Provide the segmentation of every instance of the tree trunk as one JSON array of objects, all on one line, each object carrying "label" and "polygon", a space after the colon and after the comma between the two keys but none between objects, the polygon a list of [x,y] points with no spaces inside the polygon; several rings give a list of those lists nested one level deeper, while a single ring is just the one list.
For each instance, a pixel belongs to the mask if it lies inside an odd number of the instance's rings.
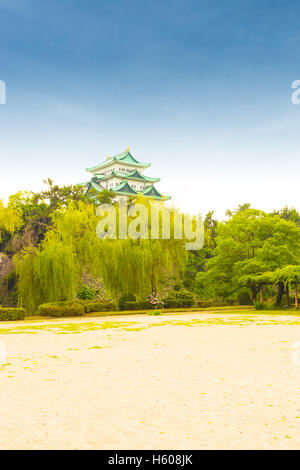
[{"label": "tree trunk", "polygon": [[287,283],[286,287],[286,291],[287,301],[288,307],[290,304],[290,300],[289,291],[289,287]]},{"label": "tree trunk", "polygon": [[252,296],[252,300],[253,304],[257,301],[256,300],[257,291],[255,287],[251,287]]},{"label": "tree trunk", "polygon": [[279,306],[281,305],[282,297],[284,293],[284,283],[280,281],[278,283],[278,291],[276,301],[276,305]]},{"label": "tree trunk", "polygon": [[261,285],[260,288],[260,302],[263,303],[263,285]]},{"label": "tree trunk", "polygon": [[295,305],[297,309],[298,307],[298,288],[296,283],[295,285]]}]

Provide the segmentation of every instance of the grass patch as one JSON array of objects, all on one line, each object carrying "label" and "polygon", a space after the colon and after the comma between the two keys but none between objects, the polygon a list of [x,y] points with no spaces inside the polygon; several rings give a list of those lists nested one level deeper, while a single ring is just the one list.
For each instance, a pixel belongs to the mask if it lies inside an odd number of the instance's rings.
[{"label": "grass patch", "polygon": [[[202,312],[206,313],[217,312],[227,312],[231,311],[234,312],[235,310],[243,312],[245,310],[255,311],[253,306],[223,306],[221,307],[201,307],[183,308],[163,309],[160,314],[165,314],[170,313],[174,314],[179,313],[187,313]],[[108,316],[135,315],[142,315],[144,314],[155,315],[154,310],[152,309],[145,310],[141,309],[141,310],[114,311],[98,312],[94,312],[86,314],[80,317],[81,318],[99,317]],[[31,314],[25,317],[25,321],[44,321],[52,317],[45,317]],[[78,318],[77,316],[72,318]],[[300,310],[299,313],[300,316]]]},{"label": "grass patch", "polygon": [[76,334],[91,331],[104,330],[108,329],[123,328],[136,324],[136,322],[132,322],[128,323],[124,322],[105,322],[101,323],[87,322],[83,323],[79,322],[80,323],[55,323],[51,324],[20,326],[12,328],[4,328],[0,329],[0,334],[35,334],[39,332],[50,332],[56,334]]},{"label": "grass patch", "polygon": [[51,319],[46,323],[44,318],[43,323],[36,321],[32,324],[27,324],[29,321],[17,326],[11,325],[0,329],[0,334],[37,334],[40,332],[58,334],[79,334],[92,331],[119,329],[118,330],[137,332],[148,328],[167,325],[192,327],[199,326],[215,326],[232,325],[242,327],[252,325],[296,325],[300,326],[300,313],[296,312],[268,311],[258,312],[253,310],[229,307],[223,307],[218,310],[209,311],[205,311],[211,315],[201,318],[194,318],[185,320],[184,318],[176,319],[159,319],[154,323],[147,323],[142,320],[138,321],[108,321],[98,322],[77,320],[76,322],[61,322]]}]

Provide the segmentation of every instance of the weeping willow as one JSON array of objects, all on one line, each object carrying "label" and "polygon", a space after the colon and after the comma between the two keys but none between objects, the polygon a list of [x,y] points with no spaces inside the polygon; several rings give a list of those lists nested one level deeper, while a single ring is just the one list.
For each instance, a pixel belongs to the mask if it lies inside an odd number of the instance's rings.
[{"label": "weeping willow", "polygon": [[179,278],[185,262],[186,254],[182,240],[163,240],[99,239],[96,234],[96,228],[99,221],[94,206],[81,203],[73,203],[68,208],[55,212],[53,228],[49,230],[44,240],[38,248],[28,250],[15,257],[14,261],[19,279],[18,287],[20,304],[29,308],[35,308],[43,302],[63,300],[71,300],[75,295],[80,284],[83,271],[87,271],[96,278],[101,278],[108,294],[115,298],[119,297],[121,293],[131,292],[140,298],[157,289],[160,281],[171,276]]},{"label": "weeping willow", "polygon": [[104,240],[101,244],[99,252],[99,270],[106,286],[115,297],[122,292],[130,292],[134,294],[138,297],[142,297],[157,289],[161,280],[172,276],[178,278],[184,265],[185,254],[182,248],[182,242],[165,240]]},{"label": "weeping willow", "polygon": [[30,311],[39,305],[46,302],[62,300],[72,300],[75,295],[79,278],[79,269],[76,257],[71,247],[64,245],[62,242],[50,244],[46,242],[42,250],[36,249],[29,249],[20,255],[15,256],[14,262],[19,280],[18,284],[19,304],[27,307]]}]

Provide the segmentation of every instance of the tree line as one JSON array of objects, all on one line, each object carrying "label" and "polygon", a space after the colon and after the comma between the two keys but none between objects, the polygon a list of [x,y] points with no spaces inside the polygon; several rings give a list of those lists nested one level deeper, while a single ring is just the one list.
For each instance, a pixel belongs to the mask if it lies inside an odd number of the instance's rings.
[{"label": "tree line", "polygon": [[204,245],[201,250],[188,252],[183,248],[182,240],[98,240],[95,229],[97,224],[96,207],[99,202],[113,202],[112,192],[106,191],[92,199],[86,197],[79,186],[58,187],[49,179],[45,190],[38,193],[27,193],[21,192],[11,196],[7,205],[0,201],[0,251],[13,259],[12,270],[1,283],[6,286],[6,292],[2,290],[0,303],[18,304],[34,309],[43,302],[73,299],[83,284],[86,274],[103,282],[107,296],[117,298],[128,291],[142,299],[154,290],[163,294],[173,290],[186,289],[203,301],[254,303],[290,304],[293,300],[298,307],[298,287],[300,280],[300,216],[296,209],[285,208],[269,213],[254,209],[248,204],[240,205],[235,211],[228,210],[224,221],[215,220],[213,210],[206,215],[204,221]]}]

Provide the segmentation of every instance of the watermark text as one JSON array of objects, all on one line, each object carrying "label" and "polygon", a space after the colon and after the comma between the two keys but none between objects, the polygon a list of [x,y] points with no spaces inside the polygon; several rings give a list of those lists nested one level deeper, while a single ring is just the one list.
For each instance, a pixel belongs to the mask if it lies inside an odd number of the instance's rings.
[{"label": "watermark text", "polygon": [[2,80],[0,80],[0,104],[6,104],[6,83]]},{"label": "watermark text", "polygon": [[291,100],[293,104],[298,105],[300,104],[300,80],[296,80],[292,82],[291,88],[295,90],[292,94],[291,96]]},{"label": "watermark text", "polygon": [[103,239],[120,239],[145,240],[149,239],[154,240],[160,239],[165,240],[184,240],[184,245],[186,250],[198,250],[202,248],[204,243],[204,226],[201,217],[193,217],[188,214],[183,214],[171,209],[167,207],[160,207],[155,204],[150,204],[150,209],[143,204],[137,203],[128,207],[126,201],[118,206],[118,210],[113,204],[103,204],[98,207],[97,212],[97,216],[101,218],[97,226],[96,230],[98,238]]}]

